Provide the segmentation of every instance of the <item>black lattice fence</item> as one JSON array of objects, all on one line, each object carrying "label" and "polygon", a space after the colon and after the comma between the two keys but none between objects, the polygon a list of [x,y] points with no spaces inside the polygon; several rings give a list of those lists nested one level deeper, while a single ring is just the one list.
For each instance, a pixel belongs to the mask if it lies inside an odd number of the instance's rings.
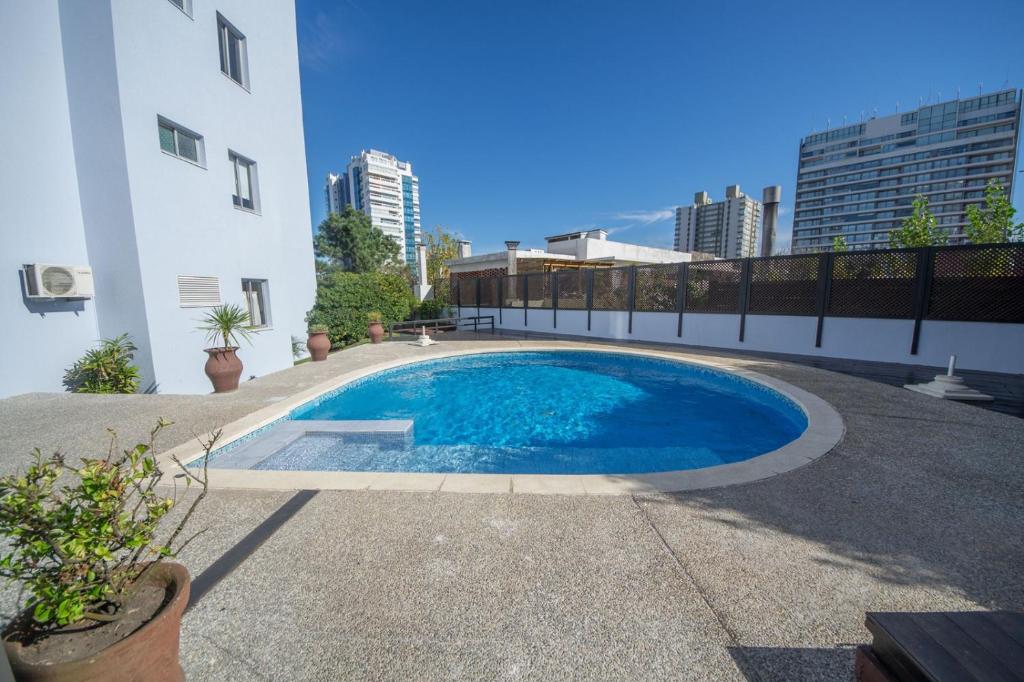
[{"label": "black lattice fence", "polygon": [[916,285],[918,250],[889,250],[887,251],[851,252],[835,254],[833,263],[831,289],[827,314],[833,316],[906,319],[914,317],[914,291]]},{"label": "black lattice fence", "polygon": [[742,261],[704,261],[692,263],[688,266],[686,311],[708,313],[739,313],[739,296],[741,281]]},{"label": "black lattice fence", "polygon": [[551,276],[547,273],[531,273],[524,276],[527,282],[527,303],[529,308],[549,308],[552,306],[551,295]]},{"label": "black lattice fence", "polygon": [[630,268],[626,268],[619,268],[597,269],[593,271],[593,300],[592,307],[596,310],[629,310],[629,278]]},{"label": "black lattice fence", "polygon": [[480,279],[479,304],[482,307],[497,307],[500,305],[498,284],[499,282],[499,277],[486,277]]},{"label": "black lattice fence", "polygon": [[994,246],[956,248],[934,252],[933,274],[926,318],[936,320],[1011,322],[1024,323],[1024,244],[1007,244]]},{"label": "black lattice fence", "polygon": [[477,306],[477,278],[466,278],[458,281],[459,293],[459,303],[463,306]]},{"label": "black lattice fence", "polygon": [[586,293],[587,271],[583,270],[561,270],[556,272],[558,309],[586,309]]},{"label": "black lattice fence", "polygon": [[646,312],[674,312],[677,308],[677,293],[679,270],[679,264],[637,266],[635,278],[635,310]]},{"label": "black lattice fence", "polygon": [[805,256],[791,256],[756,259],[751,261],[750,282],[748,297],[748,312],[754,314],[799,315],[815,315],[818,285],[818,271],[820,259],[824,256],[809,255]]},{"label": "black lattice fence", "polygon": [[503,277],[503,285],[502,289],[503,295],[503,307],[510,308],[519,308],[523,307],[523,284],[520,276],[514,275],[507,275]]}]

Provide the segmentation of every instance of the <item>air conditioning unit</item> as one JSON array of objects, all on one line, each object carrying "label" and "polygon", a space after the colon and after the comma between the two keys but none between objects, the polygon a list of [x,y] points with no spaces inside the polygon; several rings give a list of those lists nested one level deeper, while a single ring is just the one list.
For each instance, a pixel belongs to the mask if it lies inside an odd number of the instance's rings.
[{"label": "air conditioning unit", "polygon": [[94,294],[93,276],[91,268],[84,266],[76,266],[45,264],[33,264],[24,266],[26,293],[27,298],[92,298]]}]

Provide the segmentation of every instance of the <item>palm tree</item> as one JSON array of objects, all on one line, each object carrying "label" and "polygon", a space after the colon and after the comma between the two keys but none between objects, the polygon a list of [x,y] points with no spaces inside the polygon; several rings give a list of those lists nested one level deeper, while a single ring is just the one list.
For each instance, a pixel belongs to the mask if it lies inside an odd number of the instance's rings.
[{"label": "palm tree", "polygon": [[212,309],[200,320],[201,324],[198,329],[207,333],[207,340],[211,343],[216,343],[223,339],[223,348],[228,348],[239,345],[239,338],[251,343],[251,335],[257,332],[249,326],[250,321],[248,312],[237,304],[223,304]]}]

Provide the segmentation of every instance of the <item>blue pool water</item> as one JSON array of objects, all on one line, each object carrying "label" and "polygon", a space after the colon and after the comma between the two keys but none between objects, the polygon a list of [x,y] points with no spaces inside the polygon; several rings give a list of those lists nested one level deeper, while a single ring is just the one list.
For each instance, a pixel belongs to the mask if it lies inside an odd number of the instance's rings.
[{"label": "blue pool water", "polygon": [[[807,425],[805,414],[791,400],[760,384],[714,369],[651,358],[603,352],[554,351],[480,354],[418,363],[368,376],[293,411],[291,419],[320,420],[413,419],[415,432],[411,443],[323,434],[308,434],[254,466],[259,469],[574,474],[599,473],[636,473],[699,468],[744,460],[775,449],[799,437]],[[217,458],[216,466],[230,466],[230,451]]]}]

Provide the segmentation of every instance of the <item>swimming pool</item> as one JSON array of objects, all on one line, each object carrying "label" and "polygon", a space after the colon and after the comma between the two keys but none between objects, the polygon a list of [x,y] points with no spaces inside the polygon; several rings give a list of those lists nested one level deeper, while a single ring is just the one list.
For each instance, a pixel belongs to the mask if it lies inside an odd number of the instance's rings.
[{"label": "swimming pool", "polygon": [[[288,442],[264,458],[243,464],[247,469],[278,470],[546,474],[636,474],[695,469],[740,462],[777,449],[798,438],[807,429],[807,416],[794,401],[763,384],[710,367],[623,353],[584,351],[522,351],[467,355],[415,363],[373,374],[327,393],[290,412],[289,420],[412,420],[409,437],[373,437],[366,434],[307,433]],[[214,454],[211,467],[238,467],[228,450]]]}]

